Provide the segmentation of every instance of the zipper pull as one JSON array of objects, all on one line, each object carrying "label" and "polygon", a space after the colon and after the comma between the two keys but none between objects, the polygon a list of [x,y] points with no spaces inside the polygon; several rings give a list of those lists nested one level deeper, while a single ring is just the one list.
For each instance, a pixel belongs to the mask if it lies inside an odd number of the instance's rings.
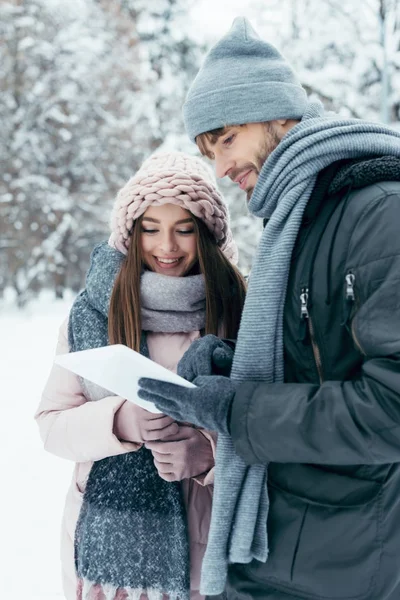
[{"label": "zipper pull", "polygon": [[355,276],[352,272],[348,272],[345,277],[346,283],[346,300],[349,302],[354,302],[355,298],[354,288]]},{"label": "zipper pull", "polygon": [[309,343],[309,328],[308,321],[309,317],[308,306],[308,288],[302,288],[300,296],[300,300],[301,304],[300,309],[301,322],[300,327],[300,341],[305,345]]},{"label": "zipper pull", "polygon": [[355,289],[354,291],[355,276],[352,272],[348,272],[345,276],[345,295],[346,305],[344,313],[344,317],[343,322],[340,324],[348,329],[349,324],[354,302],[355,302]]},{"label": "zipper pull", "polygon": [[304,320],[309,318],[308,307],[308,288],[303,288],[300,296],[301,306],[301,318]]}]

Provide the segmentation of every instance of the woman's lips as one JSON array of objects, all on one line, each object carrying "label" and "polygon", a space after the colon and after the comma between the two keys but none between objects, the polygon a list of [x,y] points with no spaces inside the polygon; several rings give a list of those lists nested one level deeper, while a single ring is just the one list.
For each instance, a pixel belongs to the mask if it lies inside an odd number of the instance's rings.
[{"label": "woman's lips", "polygon": [[[182,257],[175,259],[163,259],[158,257],[154,257],[158,266],[163,269],[167,269],[167,270],[175,267],[182,261],[183,257]],[[163,261],[168,261],[166,262]]]}]

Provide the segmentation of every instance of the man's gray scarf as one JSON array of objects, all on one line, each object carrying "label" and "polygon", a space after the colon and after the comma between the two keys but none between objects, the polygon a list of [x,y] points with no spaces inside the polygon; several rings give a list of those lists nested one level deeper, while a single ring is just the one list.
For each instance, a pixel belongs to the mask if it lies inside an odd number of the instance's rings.
[{"label": "man's gray scarf", "polygon": [[[263,165],[249,204],[251,213],[268,221],[261,238],[253,264],[234,359],[231,376],[236,381],[248,380],[280,383],[284,381],[283,340],[283,312],[292,251],[301,225],[303,213],[320,171],[337,160],[386,155],[400,157],[400,133],[382,125],[363,121],[339,119],[325,114],[321,102],[309,103],[301,122],[289,131]],[[266,465],[247,466],[236,454],[230,436],[219,435],[217,449],[212,518],[207,549],[202,568],[201,593],[212,595],[222,593],[225,584],[228,563],[248,563],[254,559],[265,562],[268,555],[267,528],[268,502]]]},{"label": "man's gray scarf", "polygon": [[[190,588],[189,550],[185,510],[179,482],[169,483],[160,478],[154,465],[152,453],[144,448],[140,450],[96,461],[90,472],[75,533],[75,567],[80,584],[82,600],[89,599],[93,585],[100,586],[107,600],[114,600],[118,591],[125,590],[128,600],[138,600],[143,592],[152,600],[161,600],[163,593],[174,599],[188,600]],[[179,331],[194,331],[205,326],[205,287],[202,275],[185,278],[170,277],[144,272],[141,279],[141,294],[145,309],[143,320],[148,331],[174,332]],[[69,338],[70,352],[108,345],[108,314],[110,298],[116,276],[125,257],[105,244],[100,244],[93,252],[85,289],[74,302],[69,319]],[[82,381],[83,388],[89,400],[99,400],[110,393],[87,381]],[[148,355],[146,336],[142,334],[141,353]]]}]

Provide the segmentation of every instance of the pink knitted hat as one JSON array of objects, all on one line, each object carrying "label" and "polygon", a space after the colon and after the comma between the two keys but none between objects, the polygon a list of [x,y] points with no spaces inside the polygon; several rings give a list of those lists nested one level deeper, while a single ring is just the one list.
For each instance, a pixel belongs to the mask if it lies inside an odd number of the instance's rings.
[{"label": "pink knitted hat", "polygon": [[157,206],[165,204],[176,204],[189,211],[204,222],[213,234],[219,246],[227,258],[233,263],[237,264],[238,252],[229,225],[229,216],[227,207],[217,187],[213,173],[201,159],[179,152],[166,153],[153,155],[146,160],[138,171],[117,194],[111,216],[111,235],[109,244],[123,253],[127,254],[133,222],[144,213],[149,206]]}]

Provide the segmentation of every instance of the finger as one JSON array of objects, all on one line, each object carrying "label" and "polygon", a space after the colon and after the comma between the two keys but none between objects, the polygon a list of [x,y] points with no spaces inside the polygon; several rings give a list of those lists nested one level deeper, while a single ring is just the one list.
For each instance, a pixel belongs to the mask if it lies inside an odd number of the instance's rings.
[{"label": "finger", "polygon": [[147,418],[148,421],[152,421],[153,422],[158,421],[165,418],[169,419],[168,415],[156,413],[148,413],[152,415],[151,417]]},{"label": "finger", "polygon": [[[215,375],[211,376],[207,376],[199,375],[194,381],[195,385],[199,388],[203,387],[212,383],[214,388],[214,384],[218,383],[218,382],[221,378],[221,376]],[[193,390],[189,390],[194,392],[196,391],[194,388]]]},{"label": "finger", "polygon": [[177,370],[177,374],[181,376],[190,381],[195,377],[195,373],[191,365],[186,365],[183,360],[183,362],[178,363]]},{"label": "finger", "polygon": [[161,381],[148,378],[140,378],[138,384],[139,382],[139,391],[138,393],[139,397],[143,397],[140,393],[145,392],[164,398],[168,398],[172,399],[177,397],[181,397],[183,391],[189,391],[188,388],[182,388],[182,386],[168,382]]},{"label": "finger", "polygon": [[[182,439],[171,440],[171,436],[167,438],[166,437],[165,441],[162,440],[154,442],[148,442],[154,446],[150,449],[161,454],[167,454],[173,456],[177,453],[181,453],[183,449],[191,443],[191,437],[186,437]],[[197,435],[208,441],[201,433],[197,433]],[[146,446],[147,448],[147,441]]]},{"label": "finger", "polygon": [[156,464],[170,465],[170,467],[173,463],[173,457],[169,454],[162,454],[157,452],[153,450],[152,452],[154,460],[158,463]]},{"label": "finger", "polygon": [[164,440],[159,443],[168,448],[170,452],[172,452],[177,443],[186,441],[192,437],[192,433],[187,433],[188,430],[193,430],[193,427],[184,427],[185,431],[182,431],[182,427],[179,427],[179,431],[175,434],[174,434],[162,439]]},{"label": "finger", "polygon": [[158,395],[146,391],[142,389],[140,389],[138,394],[143,400],[147,400],[155,404],[156,408],[162,412],[168,415],[175,421],[182,421],[181,414],[179,410],[177,409],[175,401],[170,399],[167,399]]},{"label": "finger", "polygon": [[[177,420],[181,420],[176,417],[175,413],[179,413],[178,407],[182,402],[186,403],[191,401],[191,394],[192,390],[178,386],[173,386],[180,389],[177,394],[173,395],[170,397],[154,392],[150,392],[144,389],[140,388],[138,394],[141,399],[154,403],[161,412]],[[200,378],[197,376],[196,380]]]},{"label": "finger", "polygon": [[216,348],[213,354],[213,361],[215,365],[220,367],[224,367],[228,365],[232,362],[232,354],[225,349],[220,347]]},{"label": "finger", "polygon": [[177,474],[173,473],[169,473],[165,474],[159,473],[160,478],[168,482],[172,482],[177,481],[179,480]]},{"label": "finger", "polygon": [[161,440],[171,435],[175,434],[179,431],[179,427],[177,423],[173,422],[172,424],[165,428],[161,430],[149,430],[145,431],[144,436],[144,441],[150,441]]},{"label": "finger", "polygon": [[147,422],[146,427],[147,431],[155,431],[162,430],[165,428],[176,422],[169,416],[164,416],[160,418],[155,420],[151,420]]},{"label": "finger", "polygon": [[166,455],[170,455],[171,453],[167,443],[162,441],[148,441],[150,442],[145,442],[145,446],[148,450],[152,451],[153,455],[156,453],[162,455],[162,454]]},{"label": "finger", "polygon": [[[181,413],[171,407],[171,410],[168,406],[168,412],[172,418],[173,418],[174,422],[178,422],[182,421]],[[156,404],[157,408],[159,407]],[[161,410],[160,408],[159,410]]]},{"label": "finger", "polygon": [[191,382],[194,380],[197,374],[198,373],[193,370],[181,372],[180,373],[178,369],[178,375],[179,375],[188,381]]},{"label": "finger", "polygon": [[166,437],[162,440],[150,441],[145,443],[145,447],[150,450],[165,454],[173,454],[175,451],[177,443],[182,442],[188,440],[192,437],[192,433],[187,433],[188,430],[197,431],[193,428],[185,427],[183,433],[182,431],[183,427],[179,427],[179,431],[175,434]]},{"label": "finger", "polygon": [[153,460],[154,464],[157,470],[160,474],[168,474],[173,472],[173,465],[170,463],[163,463],[155,459]]}]

